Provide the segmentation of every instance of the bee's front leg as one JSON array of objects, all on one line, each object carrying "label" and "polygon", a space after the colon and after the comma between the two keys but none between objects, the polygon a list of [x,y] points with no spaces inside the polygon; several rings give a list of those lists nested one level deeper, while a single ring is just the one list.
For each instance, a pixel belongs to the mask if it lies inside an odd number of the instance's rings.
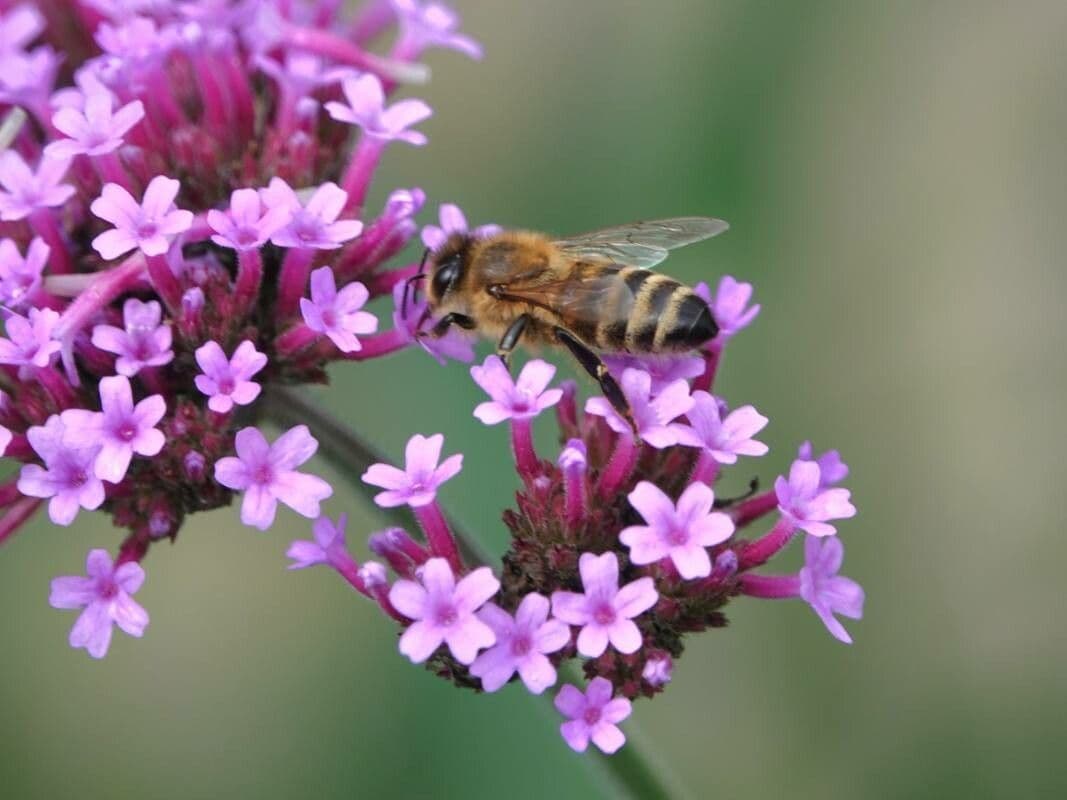
[{"label": "bee's front leg", "polygon": [[466,315],[453,312],[447,314],[435,323],[428,333],[420,334],[429,336],[436,339],[444,336],[452,325],[455,325],[466,330],[474,330],[476,326],[475,320]]},{"label": "bee's front leg", "polygon": [[512,352],[518,344],[531,318],[528,314],[522,314],[511,323],[501,338],[497,348],[497,354],[510,372],[510,357]]}]

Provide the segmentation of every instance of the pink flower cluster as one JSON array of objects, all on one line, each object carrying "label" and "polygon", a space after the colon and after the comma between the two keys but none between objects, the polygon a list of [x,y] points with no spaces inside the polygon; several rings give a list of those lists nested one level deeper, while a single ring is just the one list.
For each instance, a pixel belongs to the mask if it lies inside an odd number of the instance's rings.
[{"label": "pink flower cluster", "polygon": [[[357,565],[332,533],[316,532],[316,542],[295,542],[290,551],[296,567],[327,563],[404,626],[399,652],[459,685],[493,693],[515,679],[535,695],[557,685],[564,663],[577,660],[589,682],[584,691],[568,683],[555,696],[563,738],[575,750],[584,751],[590,743],[610,754],[626,742],[619,724],[631,714],[631,700],[656,695],[670,682],[674,660],[683,654],[685,635],[725,625],[724,606],[739,595],[774,599],[799,598],[810,605],[836,639],[852,641],[836,615],[860,618],[864,592],[855,582],[838,574],[844,553],[834,523],[855,515],[848,490],[838,486],[849,471],[835,450],[817,456],[807,442],[770,491],[723,499],[714,490],[722,469],[768,453],[768,447],[756,438],[769,422],[750,405],[731,409],[710,390],[725,344],[754,318],[759,306],[749,306],[751,287],[727,276],[709,299],[723,333],[694,358],[612,359],[636,422],[638,436],[603,397],[590,397],[580,412],[573,383],[550,389],[556,368],[531,359],[514,378],[496,355],[471,368],[472,378],[488,396],[473,412],[486,426],[508,422],[517,474],[522,484],[517,506],[503,517],[513,536],[499,579],[485,566],[467,567],[436,495],[443,484],[461,471],[462,455],[442,459],[443,435],[413,436],[407,444],[404,468],[378,463],[366,470],[364,481],[383,490],[375,498],[380,507],[409,506],[422,530],[425,545],[397,527],[370,536],[370,549],[384,561]],[[562,448],[555,462],[541,459],[534,448],[532,421],[553,407]],[[756,571],[803,533],[805,565],[794,575],[768,575]],[[775,519],[761,535],[743,536],[743,532],[773,512]],[[398,576],[389,586],[386,565]]]},{"label": "pink flower cluster", "polygon": [[[419,232],[415,219],[426,201],[420,188],[394,190],[380,213],[364,205],[379,162],[393,142],[422,147],[431,110],[423,100],[390,100],[398,84],[427,76],[418,60],[429,47],[446,47],[478,58],[480,46],[458,31],[457,15],[438,2],[372,2],[349,17],[345,5],[331,0],[167,3],[88,0],[0,0],[0,384],[0,454],[22,463],[14,478],[0,485],[0,542],[10,537],[42,506],[55,525],[71,525],[81,511],[104,510],[127,534],[114,559],[93,549],[84,578],[57,578],[51,604],[83,609],[70,640],[99,659],[109,648],[112,625],[140,637],[149,617],[131,598],[145,578],[140,563],[155,541],[176,538],[186,515],[239,501],[241,522],[262,531],[270,526],[282,506],[321,523],[321,506],[334,490],[307,466],[319,444],[304,424],[269,436],[259,423],[270,384],[323,382],[328,362],[381,357],[414,344],[423,307],[395,311],[393,328],[379,332],[379,314],[366,306],[380,300],[388,317],[395,293],[417,266],[390,263]],[[470,345],[456,334],[433,344],[435,356],[471,356]],[[454,227],[463,213],[446,204],[441,217]],[[392,50],[376,56],[379,38]]]}]

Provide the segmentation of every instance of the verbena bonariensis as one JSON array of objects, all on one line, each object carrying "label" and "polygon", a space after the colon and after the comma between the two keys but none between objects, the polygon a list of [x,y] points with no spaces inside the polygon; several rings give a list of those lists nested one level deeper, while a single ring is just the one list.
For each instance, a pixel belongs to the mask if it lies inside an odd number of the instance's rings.
[{"label": "verbena bonariensis", "polygon": [[[410,439],[404,469],[376,463],[364,475],[381,507],[409,506],[424,535],[421,542],[397,527],[373,534],[368,545],[384,562],[357,563],[345,548],[344,523],[320,515],[331,485],[301,469],[319,445],[306,425],[296,425],[271,442],[256,425],[264,385],[323,382],[329,361],[378,358],[418,342],[437,359],[473,360],[472,344],[456,332],[436,341],[418,335],[423,306],[398,302],[416,264],[391,264],[415,235],[425,194],[417,188],[394,190],[380,213],[364,206],[379,161],[389,143],[427,144],[418,127],[432,112],[422,100],[387,101],[399,84],[426,77],[417,61],[428,47],[446,47],[478,59],[480,46],[457,31],[458,17],[446,6],[414,0],[375,0],[346,20],[339,2],[49,0],[32,4],[0,4],[0,173],[0,293],[6,332],[0,340],[0,452],[24,466],[0,488],[0,541],[10,536],[44,504],[53,523],[70,526],[81,510],[105,510],[127,533],[114,558],[100,548],[88,553],[85,576],[56,578],[51,605],[80,611],[69,641],[98,659],[107,653],[113,627],[142,636],[149,616],[133,597],[146,577],[140,563],[155,541],[175,538],[186,515],[239,501],[242,523],[266,530],[281,504],[313,520],[314,540],[292,543],[292,567],[327,564],[404,627],[399,651],[459,685],[491,692],[516,679],[537,695],[555,684],[562,662],[581,660],[588,688],[563,685],[555,700],[569,746],[616,751],[632,698],[657,694],[667,683],[686,634],[726,625],[723,607],[736,596],[804,599],[838,640],[851,641],[834,614],[860,618],[864,593],[839,572],[843,551],[832,522],[855,514],[841,483],[848,471],[834,450],[817,456],[808,443],[771,491],[725,501],[712,490],[722,467],[768,452],[754,437],[768,421],[749,405],[732,410],[710,392],[725,344],[757,315],[749,285],[725,277],[713,295],[703,286],[721,332],[700,355],[670,360],[610,359],[633,411],[639,436],[600,396],[579,404],[573,382],[549,389],[556,368],[534,359],[514,378],[494,355],[470,373],[490,398],[473,411],[487,426],[508,421],[521,492],[503,520],[514,537],[498,579],[488,567],[465,564],[435,491],[462,468],[460,454],[441,460],[443,435]],[[800,531],[805,536],[805,565],[795,576],[756,573]],[[533,449],[532,420],[554,406],[561,451],[546,461]],[[443,205],[438,226],[424,226],[421,241],[430,248],[468,224],[457,207]],[[363,306],[379,296],[395,306],[388,331]],[[774,523],[760,536],[739,535],[770,515]],[[366,48],[383,36],[391,43],[381,56]]]}]

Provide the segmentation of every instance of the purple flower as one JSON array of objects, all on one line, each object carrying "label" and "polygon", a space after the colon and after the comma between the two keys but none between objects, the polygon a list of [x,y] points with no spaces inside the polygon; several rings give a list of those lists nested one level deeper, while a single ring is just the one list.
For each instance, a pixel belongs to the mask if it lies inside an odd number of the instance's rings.
[{"label": "purple flower", "polygon": [[235,439],[236,457],[224,457],[215,464],[215,481],[228,488],[244,492],[240,519],[245,524],[265,531],[274,522],[278,501],[302,515],[315,520],[320,514],[320,502],[332,495],[332,487],[321,478],[297,471],[296,468],[311,458],[319,444],[310,434],[307,426],[299,425],[282,434],[273,444],[269,444],[261,432],[253,427],[247,427],[238,432]]},{"label": "purple flower", "polygon": [[0,364],[7,364],[41,368],[48,367],[63,345],[51,336],[61,316],[51,309],[29,308],[28,319],[13,313],[7,317],[5,325],[8,338],[0,337]]},{"label": "purple flower", "polygon": [[414,508],[428,505],[434,501],[438,488],[446,481],[458,474],[462,467],[463,454],[452,455],[438,465],[444,439],[443,433],[426,437],[416,434],[407,443],[405,453],[405,468],[402,470],[387,464],[379,463],[370,466],[361,478],[364,482],[387,490],[375,496],[375,502],[382,507],[394,507],[406,504]]},{"label": "purple flower", "polygon": [[366,135],[383,141],[398,140],[417,146],[425,145],[427,141],[426,135],[407,129],[433,115],[430,107],[422,101],[413,99],[401,100],[386,109],[383,87],[378,77],[370,73],[345,79],[342,83],[342,89],[348,104],[332,101],[325,103],[326,112],[335,120],[360,127]]},{"label": "purple flower", "polygon": [[150,457],[157,455],[165,444],[164,434],[155,427],[166,413],[166,402],[160,394],[149,396],[134,405],[130,380],[124,376],[104,377],[100,382],[101,413],[80,409],[68,409],[60,415],[66,428],[65,441],[70,446],[78,448],[100,447],[93,470],[97,478],[113,483],[119,483],[125,475],[134,454]]},{"label": "purple flower", "polygon": [[614,688],[608,679],[596,676],[589,684],[585,695],[574,685],[564,685],[555,699],[555,708],[570,720],[561,725],[561,734],[569,746],[577,752],[585,752],[590,740],[604,753],[613,754],[625,743],[625,736],[616,725],[630,716],[632,709],[631,702],[624,698],[613,699]]},{"label": "purple flower", "polygon": [[39,238],[35,238],[31,241],[24,258],[12,238],[0,240],[0,303],[10,309],[17,308],[29,301],[31,297],[41,286],[42,276],[51,249]]},{"label": "purple flower", "polygon": [[135,100],[114,111],[114,98],[111,92],[99,84],[95,89],[86,93],[80,107],[65,106],[57,110],[52,119],[54,127],[68,137],[51,143],[44,148],[46,156],[54,158],[72,158],[77,155],[97,156],[113,152],[122,145],[125,135],[146,115],[141,101]]},{"label": "purple flower", "polygon": [[370,296],[367,288],[359,281],[350,283],[338,293],[333,272],[330,267],[323,267],[312,272],[310,279],[310,299],[301,298],[300,307],[305,324],[312,330],[327,335],[340,351],[346,353],[359,351],[362,347],[356,335],[374,334],[379,323],[373,314],[361,310]]},{"label": "purple flower", "polygon": [[579,559],[579,567],[585,594],[561,591],[554,592],[552,596],[553,616],[571,625],[582,626],[577,641],[578,652],[584,656],[594,658],[603,654],[609,643],[622,654],[635,653],[642,645],[642,635],[632,619],[651,608],[657,602],[658,596],[651,577],[642,577],[619,589],[619,571],[617,557],[612,551],[599,556],[584,552]]},{"label": "purple flower", "polygon": [[493,603],[486,603],[477,616],[491,628],[496,637],[495,645],[481,654],[471,665],[470,673],[482,679],[482,688],[487,692],[495,692],[508,682],[517,671],[530,693],[539,694],[556,682],[556,669],[545,655],[560,650],[570,641],[570,629],[558,620],[549,620],[550,601],[538,593],[530,593],[523,598],[514,617]]},{"label": "purple flower", "polygon": [[173,238],[191,227],[193,220],[192,212],[175,208],[174,201],[180,189],[180,181],[160,175],[153,178],[145,190],[143,201],[139,204],[127,190],[118,184],[108,183],[104,185],[101,196],[90,204],[91,212],[116,227],[93,238],[92,245],[102,258],[110,261],[138,247],[146,256],[158,256],[166,253]]},{"label": "purple flower", "polygon": [[483,225],[469,231],[467,220],[461,209],[456,204],[442,204],[439,210],[439,218],[440,226],[428,225],[422,229],[421,238],[424,245],[432,250],[437,250],[443,245],[450,235],[457,233],[469,233],[477,239],[495,234],[502,230],[500,226],[492,224]]},{"label": "purple flower", "polygon": [[820,488],[828,488],[836,485],[845,479],[849,473],[849,467],[842,461],[838,450],[830,450],[816,457],[813,456],[813,447],[810,441],[805,441],[798,449],[798,459],[809,461],[815,461],[820,467]]},{"label": "purple flower", "polygon": [[[651,377],[646,371],[626,368],[621,379],[621,388],[628,402],[641,439],[657,449],[679,444],[690,446],[700,446],[700,442],[686,425],[671,422],[691,410],[694,404],[688,383],[684,380],[678,380],[665,387],[655,398],[651,398]],[[592,397],[587,400],[585,408],[587,413],[603,417],[613,430],[624,435],[632,435],[631,425],[622,418],[605,397]]]},{"label": "purple flower", "polygon": [[606,354],[603,359],[613,376],[619,380],[627,368],[643,370],[649,374],[651,379],[651,394],[654,396],[662,392],[664,388],[680,379],[689,380],[702,374],[705,368],[704,358],[697,356],[639,356],[624,354]]},{"label": "purple flower", "polygon": [[723,417],[724,408],[716,398],[704,391],[693,392],[694,405],[687,415],[691,430],[699,438],[704,449],[720,464],[735,464],[739,455],[752,456],[761,456],[769,452],[766,445],[751,438],[768,424],[768,419],[759,414],[752,405],[743,406]]},{"label": "purple flower", "polygon": [[361,221],[348,219],[338,220],[347,200],[347,193],[333,182],[327,182],[318,187],[304,206],[293,189],[281,178],[273,178],[267,188],[260,190],[261,198],[269,209],[284,208],[290,215],[290,221],[271,236],[271,241],[278,246],[287,248],[338,249],[342,244],[360,235],[363,228]]},{"label": "purple flower", "polygon": [[724,276],[720,281],[714,298],[712,298],[709,287],[703,281],[694,288],[695,292],[709,304],[719,330],[717,341],[724,342],[751,323],[760,311],[760,304],[747,307],[753,292],[752,284],[740,282],[730,276]]},{"label": "purple flower", "polygon": [[45,463],[44,467],[34,464],[23,465],[18,482],[18,488],[24,495],[49,499],[49,515],[54,524],[66,526],[72,523],[80,508],[95,510],[104,502],[105,494],[102,481],[94,475],[94,464],[101,445],[80,448],[68,446],[65,441],[65,426],[58,415],[53,415],[41,426],[31,427],[27,433],[28,442]]},{"label": "purple flower", "polygon": [[5,13],[0,13],[0,54],[15,52],[23,49],[35,39],[44,31],[46,22],[42,14],[30,4],[23,4],[14,7]]},{"label": "purple flower", "polygon": [[24,219],[37,209],[63,206],[75,193],[75,187],[61,183],[70,165],[70,159],[45,157],[40,160],[36,172],[32,171],[20,155],[9,149],[0,154],[0,207],[0,220],[15,221]]},{"label": "purple flower", "polygon": [[675,505],[666,494],[651,482],[641,481],[628,496],[631,504],[643,517],[647,525],[626,527],[620,534],[620,540],[630,548],[630,559],[633,564],[640,565],[652,564],[669,557],[683,579],[706,577],[711,574],[712,564],[706,548],[730,539],[735,527],[727,514],[713,512],[714,491],[704,483],[693,483],[683,492]]},{"label": "purple flower", "polygon": [[555,367],[539,359],[532,360],[524,366],[517,380],[513,380],[508,370],[498,356],[490,355],[482,366],[473,366],[470,371],[475,382],[493,399],[478,405],[474,411],[474,416],[487,425],[493,425],[508,419],[530,419],[537,416],[540,412],[558,403],[562,396],[562,389],[546,389],[556,371]]},{"label": "purple flower", "polygon": [[399,650],[414,663],[425,662],[444,642],[459,663],[470,665],[475,659],[479,651],[494,644],[496,640],[493,630],[475,614],[501,587],[488,567],[478,568],[456,583],[451,567],[444,558],[430,558],[417,572],[419,582],[401,579],[391,586],[388,599],[400,613],[414,621],[401,636]]},{"label": "purple flower", "polygon": [[161,323],[162,309],[158,301],[143,302],[135,298],[128,298],[123,306],[124,330],[107,324],[94,326],[91,342],[95,347],[118,356],[115,367],[119,374],[132,377],[145,367],[163,366],[173,359],[171,328]]},{"label": "purple flower", "polygon": [[27,53],[15,51],[4,52],[0,47],[0,104],[19,105],[32,109],[42,123],[47,117],[47,109],[42,102],[50,96],[62,58],[50,46],[40,46]]},{"label": "purple flower", "polygon": [[671,657],[666,654],[659,654],[651,657],[647,660],[642,671],[642,678],[648,683],[654,687],[660,687],[665,685],[670,682],[672,676],[673,664]]},{"label": "purple flower", "polygon": [[335,84],[353,75],[354,70],[346,67],[327,67],[323,59],[313,54],[291,51],[286,54],[284,64],[268,56],[255,57],[255,64],[293,98],[302,98],[310,95],[317,89]]},{"label": "purple flower", "polygon": [[49,603],[53,608],[67,610],[84,609],[69,633],[69,644],[75,648],[85,648],[91,657],[98,659],[104,657],[109,649],[113,624],[129,635],[138,638],[142,637],[149,622],[149,615],[132,597],[141,587],[145,578],[144,570],[138,563],[130,561],[114,566],[108,553],[102,549],[90,550],[86,562],[86,577],[66,576],[52,579]]},{"label": "purple flower", "polygon": [[854,517],[856,510],[850,501],[850,491],[838,488],[823,488],[821,481],[821,471],[817,462],[797,459],[792,463],[788,479],[780,476],[776,479],[775,488],[779,509],[783,516],[801,529],[814,536],[830,536],[836,534],[836,528],[827,521]]},{"label": "purple flower", "polygon": [[394,312],[393,319],[395,329],[406,337],[408,341],[418,342],[423,349],[437,360],[443,366],[448,358],[467,363],[474,360],[474,351],[471,337],[454,327],[441,338],[433,338],[426,336],[420,336],[417,326],[426,308],[425,300],[414,304],[409,296],[407,315],[403,315],[403,298],[405,287],[402,281],[393,288]]},{"label": "purple flower", "polygon": [[823,538],[805,537],[805,564],[799,572],[799,594],[815,611],[833,636],[844,643],[853,643],[850,635],[833,615],[837,613],[852,619],[861,619],[865,596],[862,587],[851,579],[837,575],[843,562],[844,548],[837,536]]},{"label": "purple flower", "polygon": [[208,405],[211,410],[220,413],[228,413],[235,405],[249,405],[257,398],[262,387],[250,379],[265,367],[268,360],[266,355],[256,350],[254,343],[248,340],[241,342],[236,348],[232,357],[228,359],[220,345],[211,339],[195,351],[195,358],[203,373],[194,377],[196,388],[209,398]]},{"label": "purple flower", "polygon": [[207,222],[216,233],[210,238],[219,246],[240,251],[257,249],[263,245],[276,233],[291,221],[291,209],[283,204],[270,208],[264,208],[259,191],[249,188],[235,190],[231,195],[230,208],[225,212],[214,209],[207,211]]},{"label": "purple flower", "polygon": [[468,36],[455,32],[459,26],[459,17],[453,10],[442,4],[435,2],[421,3],[417,0],[389,0],[399,20],[403,38],[417,55],[427,48],[435,46],[458,51],[476,60],[482,58],[482,47]]},{"label": "purple flower", "polygon": [[347,522],[347,515],[341,514],[336,523],[325,516],[320,517],[314,521],[312,529],[315,541],[299,540],[292,542],[285,555],[295,562],[288,566],[289,570],[301,569],[321,564],[337,566],[350,562],[345,537],[345,529]]}]

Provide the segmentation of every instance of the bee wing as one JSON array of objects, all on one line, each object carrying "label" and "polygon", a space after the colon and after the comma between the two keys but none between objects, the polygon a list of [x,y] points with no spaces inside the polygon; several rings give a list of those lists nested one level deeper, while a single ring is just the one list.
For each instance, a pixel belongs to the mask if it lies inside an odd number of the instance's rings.
[{"label": "bee wing", "polygon": [[597,230],[557,240],[555,245],[572,257],[592,257],[609,259],[615,262],[645,268],[654,267],[666,258],[670,250],[710,238],[728,229],[728,224],[722,220],[704,217],[683,217],[639,222]]}]

